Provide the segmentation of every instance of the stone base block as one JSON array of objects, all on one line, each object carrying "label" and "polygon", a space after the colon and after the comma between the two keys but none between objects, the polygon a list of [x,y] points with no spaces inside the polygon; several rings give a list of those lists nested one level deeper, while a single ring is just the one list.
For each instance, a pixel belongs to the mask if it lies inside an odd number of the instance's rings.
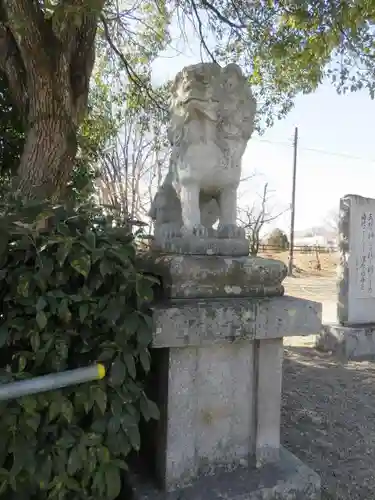
[{"label": "stone base block", "polygon": [[255,257],[236,257],[185,255],[170,255],[165,254],[157,256],[150,256],[149,264],[151,271],[161,277],[165,296],[171,298],[208,298],[281,296],[284,292],[284,288],[281,284],[287,273],[287,269],[284,263],[280,261]]},{"label": "stone base block", "polygon": [[233,471],[222,471],[212,475],[201,477],[192,486],[167,493],[161,492],[152,487],[139,481],[135,481],[133,485],[133,500],[267,500],[321,500],[321,485],[319,476],[296,457],[281,447],[279,462],[266,464],[258,469],[246,467],[240,467]]},{"label": "stone base block", "polygon": [[176,237],[167,239],[160,241],[155,240],[152,245],[153,250],[174,254],[195,255],[212,256],[210,255],[233,256],[247,256],[249,253],[249,241],[245,238],[220,238],[214,237],[202,238],[198,236],[190,236],[186,237]]},{"label": "stone base block", "polygon": [[231,344],[235,341],[246,341],[281,338],[286,336],[309,335],[315,334],[322,330],[322,304],[312,301],[290,296],[252,299],[244,297],[240,298],[206,299],[193,300],[189,299],[179,299],[158,304],[153,307],[153,336],[152,347],[157,348],[198,346],[208,346],[224,344]]},{"label": "stone base block", "polygon": [[325,352],[331,352],[343,359],[348,360],[373,358],[375,355],[375,325],[345,326],[334,324],[324,324],[321,334],[317,336],[316,343],[316,348]]}]

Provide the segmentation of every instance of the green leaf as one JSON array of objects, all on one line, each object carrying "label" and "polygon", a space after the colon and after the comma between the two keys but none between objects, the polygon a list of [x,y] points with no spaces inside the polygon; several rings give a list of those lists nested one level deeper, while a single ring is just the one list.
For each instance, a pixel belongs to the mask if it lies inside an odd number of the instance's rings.
[{"label": "green leaf", "polygon": [[74,476],[82,467],[83,466],[81,458],[78,447],[74,447],[71,451],[69,455],[68,463],[67,464],[67,471],[70,476]]},{"label": "green leaf", "polygon": [[41,416],[39,413],[36,413],[36,414],[28,416],[25,420],[25,422],[35,433],[38,429],[40,424]]},{"label": "green leaf", "polygon": [[50,422],[56,419],[59,414],[60,414],[61,410],[61,405],[56,401],[52,401],[52,402],[49,407],[48,416],[48,418]]},{"label": "green leaf", "polygon": [[62,402],[60,413],[64,416],[68,423],[71,423],[73,419],[74,413],[74,408],[72,404],[68,399],[64,398]]},{"label": "green leaf", "polygon": [[94,232],[92,231],[88,231],[86,234],[86,240],[90,249],[94,250],[96,246],[96,236]]},{"label": "green leaf", "polygon": [[117,434],[120,429],[121,425],[121,421],[118,415],[115,415],[111,417],[108,423],[108,433],[111,434]]},{"label": "green leaf", "polygon": [[44,310],[47,305],[47,303],[44,297],[40,296],[37,302],[36,307],[37,312],[40,311]]},{"label": "green leaf", "polygon": [[96,473],[94,477],[92,488],[96,493],[97,491],[98,498],[100,498],[104,497],[106,489],[106,480],[105,473],[103,468],[101,468],[96,471]]},{"label": "green leaf", "polygon": [[116,499],[120,495],[121,489],[121,480],[120,469],[114,465],[108,463],[105,468],[105,475],[107,494],[107,498],[110,500]]},{"label": "green leaf", "polygon": [[87,303],[83,303],[85,304],[81,304],[79,308],[79,314],[80,322],[83,323],[87,316],[89,311],[89,307]]},{"label": "green leaf", "polygon": [[103,362],[112,360],[116,352],[116,350],[112,348],[105,348],[99,356],[98,359],[99,362]]},{"label": "green leaf", "polygon": [[81,254],[78,259],[77,257],[76,259],[72,260],[70,264],[73,269],[85,277],[87,277],[89,273],[91,266],[91,260],[89,255],[87,254]]},{"label": "green leaf", "polygon": [[18,368],[19,372],[23,372],[25,370],[27,363],[27,361],[25,357],[24,356],[20,356],[19,359]]},{"label": "green leaf", "polygon": [[0,328],[0,348],[7,344],[9,337],[9,332],[8,328],[4,325],[3,324]]},{"label": "green leaf", "polygon": [[128,332],[129,336],[134,335],[138,328],[140,324],[140,318],[136,312],[132,312],[127,318],[125,324],[126,331]]},{"label": "green leaf", "polygon": [[121,386],[124,381],[126,374],[126,368],[124,362],[122,361],[120,356],[117,356],[115,360],[112,365],[110,375],[110,383],[114,386]]},{"label": "green leaf", "polygon": [[71,318],[71,314],[68,303],[68,300],[64,298],[60,303],[58,310],[58,313],[59,317],[63,322],[68,323],[70,322]]},{"label": "green leaf", "polygon": [[149,346],[152,340],[152,328],[147,324],[143,318],[140,322],[137,332],[137,341],[139,346],[145,348]]},{"label": "green leaf", "polygon": [[64,481],[65,485],[69,490],[77,492],[81,492],[82,490],[78,482],[79,481],[77,481],[71,477],[67,477]]},{"label": "green leaf", "polygon": [[110,275],[114,272],[115,268],[112,262],[107,259],[102,259],[99,266],[101,276],[104,278],[105,276]]},{"label": "green leaf", "polygon": [[65,238],[61,243],[58,248],[56,254],[56,258],[60,266],[63,266],[64,263],[72,248],[73,239],[69,238]]},{"label": "green leaf", "polygon": [[44,330],[47,324],[47,317],[43,310],[37,312],[36,319],[37,324],[40,330]]},{"label": "green leaf", "polygon": [[131,445],[135,451],[139,451],[140,449],[141,440],[138,425],[133,425],[135,426],[130,426],[125,428],[124,430],[126,433],[129,439]]},{"label": "green leaf", "polygon": [[96,446],[102,443],[103,437],[99,434],[92,432],[85,434],[82,439],[82,443],[87,447]]},{"label": "green leaf", "polygon": [[98,458],[101,463],[109,463],[111,459],[111,455],[109,450],[108,448],[104,446],[100,446],[97,450],[97,454]]},{"label": "green leaf", "polygon": [[30,277],[26,275],[20,277],[17,288],[17,293],[22,296],[26,298],[29,294],[30,278]]},{"label": "green leaf", "polygon": [[151,301],[153,298],[153,290],[151,281],[149,280],[145,277],[141,275],[137,274],[136,285],[136,292],[138,297],[145,301]]},{"label": "green leaf", "polygon": [[39,350],[40,346],[40,335],[38,331],[32,331],[30,335],[30,343],[33,351],[36,352]]},{"label": "green leaf", "polygon": [[136,378],[136,370],[135,361],[133,355],[129,353],[124,353],[123,356],[126,367],[131,377],[134,379]]},{"label": "green leaf", "polygon": [[150,369],[150,355],[148,350],[144,349],[139,354],[140,361],[143,368],[146,373],[148,373]]},{"label": "green leaf", "polygon": [[47,489],[51,479],[52,471],[52,460],[50,456],[47,456],[42,462],[41,466],[37,468],[36,476],[35,479],[41,490],[45,490]]},{"label": "green leaf", "polygon": [[111,463],[115,466],[125,471],[129,470],[129,468],[126,463],[122,460],[118,459],[113,459]]},{"label": "green leaf", "polygon": [[101,412],[104,414],[106,410],[107,402],[107,395],[106,393],[101,387],[97,386],[93,386],[91,389],[92,397],[93,397]]},{"label": "green leaf", "polygon": [[159,420],[160,416],[160,412],[156,404],[152,401],[145,397],[142,397],[140,401],[141,410],[143,415],[144,415],[145,417],[146,413],[148,418],[146,420],[152,419],[157,420]]}]

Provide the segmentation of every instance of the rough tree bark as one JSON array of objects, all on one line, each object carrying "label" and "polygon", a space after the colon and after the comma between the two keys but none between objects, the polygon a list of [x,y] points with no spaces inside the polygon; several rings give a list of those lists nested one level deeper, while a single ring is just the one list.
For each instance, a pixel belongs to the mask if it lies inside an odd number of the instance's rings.
[{"label": "rough tree bark", "polygon": [[87,108],[89,82],[95,60],[95,39],[98,22],[105,0],[61,0],[49,16],[43,9],[42,3],[38,0],[0,0],[0,70],[6,74],[15,104],[24,118],[27,132],[26,141],[18,172],[18,189],[21,194],[29,198],[58,198],[66,186],[72,171],[77,149],[77,130]]}]

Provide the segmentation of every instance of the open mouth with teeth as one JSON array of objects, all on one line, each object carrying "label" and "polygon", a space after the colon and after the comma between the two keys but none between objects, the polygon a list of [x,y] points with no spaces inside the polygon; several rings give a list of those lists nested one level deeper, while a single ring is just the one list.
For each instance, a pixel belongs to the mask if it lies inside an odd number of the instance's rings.
[{"label": "open mouth with teeth", "polygon": [[190,113],[194,114],[198,114],[206,116],[210,120],[215,121],[217,117],[216,114],[216,107],[219,101],[211,99],[205,99],[198,97],[192,96],[188,97],[182,101],[184,106],[188,107]]}]

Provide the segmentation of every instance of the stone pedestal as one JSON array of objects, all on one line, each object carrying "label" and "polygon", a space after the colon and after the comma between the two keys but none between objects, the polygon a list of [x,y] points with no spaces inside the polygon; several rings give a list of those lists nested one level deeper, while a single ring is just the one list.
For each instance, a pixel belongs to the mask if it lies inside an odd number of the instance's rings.
[{"label": "stone pedestal", "polygon": [[282,282],[287,274],[287,268],[283,262],[275,260],[246,256],[237,257],[220,255],[211,256],[199,255],[184,255],[162,254],[157,256],[151,255],[148,264],[152,273],[160,276],[163,286],[163,293],[166,298],[202,298],[209,297],[214,298],[237,297],[266,297],[283,295],[284,289]]},{"label": "stone pedestal", "polygon": [[233,471],[222,470],[212,475],[200,477],[191,487],[170,492],[162,492],[155,489],[153,485],[139,482],[135,477],[135,489],[134,500],[249,500],[320,500],[321,484],[319,476],[297,458],[282,447],[279,461],[266,464],[262,467],[257,469],[244,465],[240,466]]},{"label": "stone pedestal", "polygon": [[190,235],[186,237],[176,237],[168,238],[153,242],[153,250],[171,254],[186,255],[194,255],[211,256],[216,255],[233,257],[234,256],[247,256],[249,252],[249,241],[244,237],[235,239],[211,237],[203,238],[196,236]]},{"label": "stone pedestal", "polygon": [[321,332],[316,339],[316,348],[324,352],[329,352],[337,356],[344,361],[349,360],[362,360],[375,358],[375,324],[369,325],[345,326],[337,324],[324,324]]},{"label": "stone pedestal", "polygon": [[174,299],[154,307],[153,368],[152,378],[161,411],[161,417],[151,437],[154,456],[153,470],[154,484],[150,486],[135,478],[135,499],[140,500],[175,500],[179,499],[196,500],[206,497],[233,499],[305,499],[318,500],[320,496],[320,482],[317,475],[280,447],[280,418],[283,348],[283,335],[315,334],[321,327],[321,304],[291,297],[262,298],[244,297]]},{"label": "stone pedestal", "polygon": [[332,353],[344,360],[372,358],[375,354],[375,227],[374,223],[375,213],[375,199],[367,198],[356,195],[347,195],[340,199],[339,230],[340,265],[338,271],[337,324],[326,324],[316,340],[316,347],[321,350]]}]

